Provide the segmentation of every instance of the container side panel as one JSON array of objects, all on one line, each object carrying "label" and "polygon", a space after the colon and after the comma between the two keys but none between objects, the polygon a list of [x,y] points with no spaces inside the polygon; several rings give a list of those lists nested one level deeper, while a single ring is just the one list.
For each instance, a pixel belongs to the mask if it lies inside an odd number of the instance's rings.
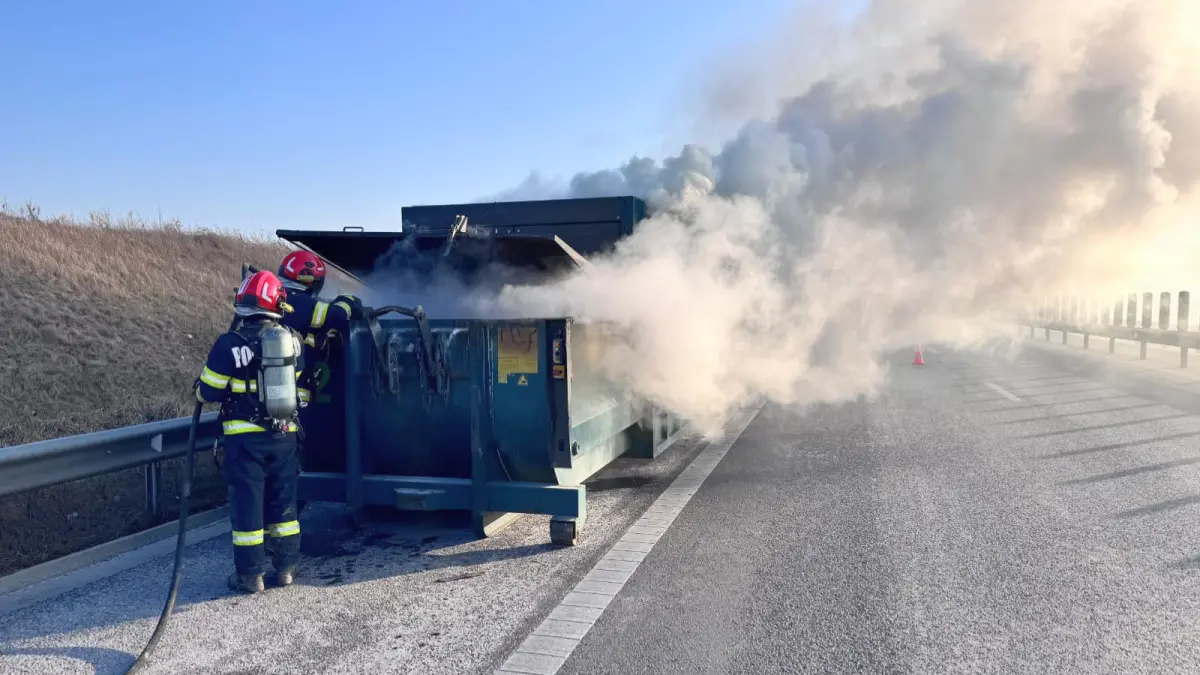
[{"label": "container side panel", "polygon": [[493,357],[490,364],[493,369],[494,386],[491,392],[491,412],[496,444],[495,452],[501,473],[500,479],[553,482],[553,474],[550,460],[553,432],[553,411],[550,402],[552,396],[550,358],[546,344],[551,335],[546,321],[527,322],[505,321],[496,323],[489,332]]}]

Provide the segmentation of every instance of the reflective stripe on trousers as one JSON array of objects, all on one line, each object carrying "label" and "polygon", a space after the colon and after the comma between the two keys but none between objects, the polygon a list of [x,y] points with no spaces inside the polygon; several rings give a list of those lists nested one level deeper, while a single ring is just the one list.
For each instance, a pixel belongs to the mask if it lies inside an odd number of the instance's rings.
[{"label": "reflective stripe on trousers", "polygon": [[268,525],[266,531],[269,537],[278,538],[297,535],[300,533],[300,523],[296,520],[273,524]]},{"label": "reflective stripe on trousers", "polygon": [[[248,421],[242,420],[225,420],[222,424],[224,434],[228,436],[256,432],[267,432],[266,428]],[[298,425],[293,422],[289,422],[283,431],[294,432],[298,430]]]},{"label": "reflective stripe on trousers", "polygon": [[264,530],[260,530],[251,531],[232,531],[232,541],[234,546],[252,546],[264,544]]}]

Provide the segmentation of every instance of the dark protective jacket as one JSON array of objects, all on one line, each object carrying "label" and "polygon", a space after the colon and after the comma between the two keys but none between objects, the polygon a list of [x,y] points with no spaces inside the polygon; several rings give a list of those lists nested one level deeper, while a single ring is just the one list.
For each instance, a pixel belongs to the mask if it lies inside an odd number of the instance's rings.
[{"label": "dark protective jacket", "polygon": [[282,324],[300,333],[310,365],[316,361],[316,353],[322,351],[329,333],[334,330],[344,338],[354,312],[354,306],[357,301],[353,296],[338,296],[332,303],[321,300],[310,293],[291,291],[288,296],[288,302],[295,310],[283,317]]},{"label": "dark protective jacket", "polygon": [[357,298],[347,295],[340,295],[331,302],[324,301],[307,292],[290,290],[287,301],[295,310],[284,316],[281,323],[301,334],[308,371],[304,384],[315,396],[320,388],[317,378],[321,375],[317,372],[318,365],[327,359],[327,340],[332,333],[336,332],[344,342],[352,319],[361,305]]},{"label": "dark protective jacket", "polygon": [[[237,328],[218,337],[210,351],[196,387],[197,399],[205,403],[221,403],[220,419],[225,436],[269,431],[269,424],[258,397],[257,377],[261,347],[257,336],[268,321],[251,319]],[[305,362],[302,348],[296,364],[297,390],[300,405],[306,405],[311,396],[304,379]],[[284,424],[283,431],[294,432],[300,429],[295,419]]]}]

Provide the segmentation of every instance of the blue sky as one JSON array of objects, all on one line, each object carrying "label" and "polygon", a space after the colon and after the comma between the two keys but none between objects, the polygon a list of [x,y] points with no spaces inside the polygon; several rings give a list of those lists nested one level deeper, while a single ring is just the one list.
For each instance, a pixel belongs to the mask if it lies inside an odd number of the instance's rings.
[{"label": "blue sky", "polygon": [[270,231],[278,227],[393,229],[405,204],[467,201],[513,186],[535,169],[549,177],[618,165],[636,152],[660,157],[677,143],[682,109],[721,54],[753,41],[779,22],[792,2],[776,0],[736,3],[714,0],[654,0],[459,2],[308,2],[207,0],[203,2],[19,0],[0,4],[0,86],[7,102],[0,106],[0,199],[41,204],[44,213],[135,212],[146,218],[178,218],[191,225]]}]

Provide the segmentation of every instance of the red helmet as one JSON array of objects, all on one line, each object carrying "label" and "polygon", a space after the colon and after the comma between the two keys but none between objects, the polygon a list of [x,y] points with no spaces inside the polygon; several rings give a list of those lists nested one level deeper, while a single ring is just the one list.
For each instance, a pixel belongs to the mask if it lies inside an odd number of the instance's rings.
[{"label": "red helmet", "polygon": [[325,280],[326,266],[318,256],[308,251],[300,250],[289,253],[285,256],[279,268],[279,275],[286,287],[306,292],[311,291],[314,295],[319,294]]},{"label": "red helmet", "polygon": [[245,278],[235,295],[235,311],[241,316],[265,316],[276,319],[282,318],[283,314],[292,310],[285,301],[287,294],[280,279],[269,271],[259,271]]}]

